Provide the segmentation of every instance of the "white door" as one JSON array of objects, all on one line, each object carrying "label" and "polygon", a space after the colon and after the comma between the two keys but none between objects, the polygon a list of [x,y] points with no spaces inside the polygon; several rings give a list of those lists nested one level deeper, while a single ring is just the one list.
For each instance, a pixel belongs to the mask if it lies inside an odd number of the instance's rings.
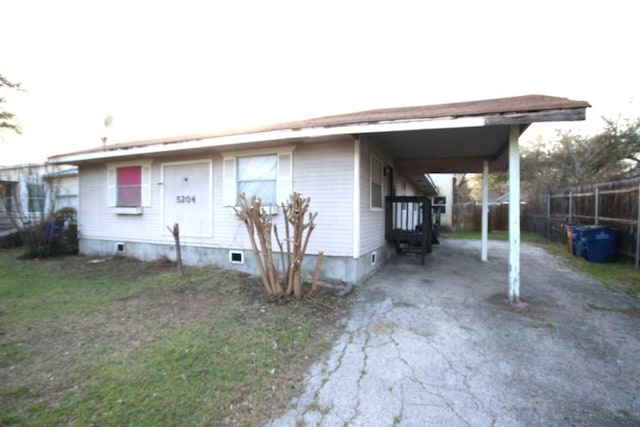
[{"label": "white door", "polygon": [[175,223],[179,224],[180,236],[191,237],[212,237],[212,208],[211,204],[212,194],[212,184],[211,161],[199,161],[197,162],[171,163],[163,164],[162,169],[163,195],[163,233],[168,234],[167,226],[172,229]]}]

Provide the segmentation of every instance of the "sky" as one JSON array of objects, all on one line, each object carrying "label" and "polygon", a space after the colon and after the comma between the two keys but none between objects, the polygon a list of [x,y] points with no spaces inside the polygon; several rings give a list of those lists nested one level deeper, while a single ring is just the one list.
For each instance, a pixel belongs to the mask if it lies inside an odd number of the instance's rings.
[{"label": "sky", "polygon": [[[5,109],[15,113],[24,131],[20,136],[3,130],[0,134],[0,165],[40,162],[51,156],[100,146],[105,135],[111,143],[195,133],[222,131],[366,109],[443,103],[532,94],[543,94],[591,102],[585,122],[534,124],[522,137],[523,144],[540,136],[551,138],[557,129],[590,135],[603,129],[602,117],[625,119],[640,118],[640,57],[637,53],[639,2],[612,0],[605,2],[542,0],[534,2],[496,1],[275,1],[121,1],[115,0],[69,1],[2,0],[0,19],[0,74],[21,85],[27,91],[6,93]],[[114,119],[108,128],[103,123],[108,115]]]}]

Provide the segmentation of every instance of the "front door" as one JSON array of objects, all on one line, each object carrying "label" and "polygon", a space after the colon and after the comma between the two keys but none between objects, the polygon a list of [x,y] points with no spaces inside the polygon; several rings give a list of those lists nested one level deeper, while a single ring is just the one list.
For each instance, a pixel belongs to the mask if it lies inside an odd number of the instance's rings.
[{"label": "front door", "polygon": [[162,169],[163,201],[163,234],[169,233],[166,227],[172,228],[175,223],[179,224],[180,236],[191,237],[212,237],[212,185],[211,160],[204,161],[172,163],[163,164]]}]

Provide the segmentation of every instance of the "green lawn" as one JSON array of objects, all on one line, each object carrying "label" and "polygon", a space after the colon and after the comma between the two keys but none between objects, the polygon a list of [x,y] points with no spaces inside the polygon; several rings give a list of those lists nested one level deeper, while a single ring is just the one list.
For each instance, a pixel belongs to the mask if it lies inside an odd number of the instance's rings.
[{"label": "green lawn", "polygon": [[0,423],[9,426],[45,426],[68,425],[88,426],[227,425],[257,425],[280,413],[297,390],[308,367],[322,355],[339,329],[337,321],[346,311],[350,301],[327,294],[314,301],[296,301],[266,298],[259,283],[241,274],[209,269],[187,269],[185,277],[178,277],[170,263],[144,263],[116,258],[94,263],[89,259],[77,256],[41,261],[17,261],[17,251],[0,251]]}]

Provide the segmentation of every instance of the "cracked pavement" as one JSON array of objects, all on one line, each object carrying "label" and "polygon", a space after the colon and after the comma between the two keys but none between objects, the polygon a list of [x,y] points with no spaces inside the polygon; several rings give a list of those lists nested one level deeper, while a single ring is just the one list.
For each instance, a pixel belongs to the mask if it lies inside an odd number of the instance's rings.
[{"label": "cracked pavement", "polygon": [[508,242],[491,241],[489,247],[489,262],[479,261],[480,242],[464,240],[445,240],[428,256],[426,266],[420,265],[418,257],[397,257],[357,289],[358,297],[345,326],[345,331],[324,360],[312,367],[305,380],[302,394],[291,402],[287,411],[281,418],[271,421],[268,426],[401,426],[445,425],[458,426],[583,425],[640,426],[640,318],[623,310],[639,303],[629,296],[606,289],[599,282],[570,270],[539,248],[525,244],[521,247],[521,306],[511,306],[507,301]]}]

